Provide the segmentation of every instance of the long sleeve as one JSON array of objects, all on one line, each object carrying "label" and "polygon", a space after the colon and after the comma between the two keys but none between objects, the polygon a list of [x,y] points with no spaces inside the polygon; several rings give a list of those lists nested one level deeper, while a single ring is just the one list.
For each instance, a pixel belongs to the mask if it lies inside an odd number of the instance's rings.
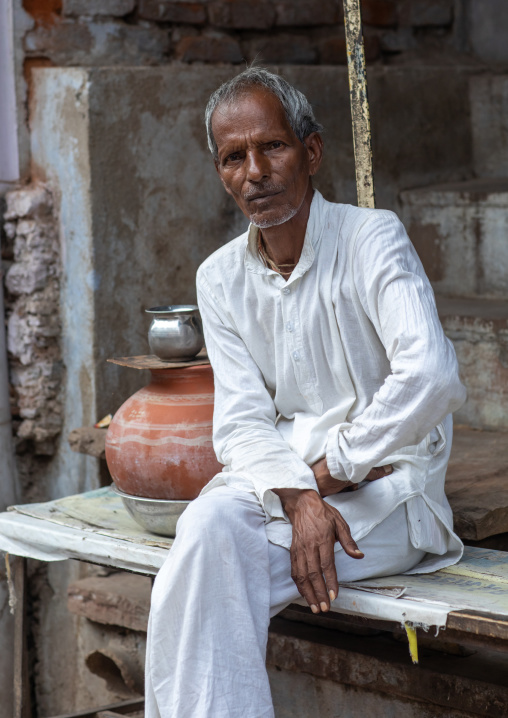
[{"label": "long sleeve", "polygon": [[429,431],[465,401],[465,390],[459,379],[457,362],[453,347],[444,334],[437,313],[432,289],[402,224],[392,212],[377,212],[359,229],[352,257],[352,266],[356,291],[363,311],[368,317],[385,349],[392,370],[367,408],[350,423],[344,423],[332,428],[328,433],[327,460],[330,472],[336,478],[359,482],[385,457],[403,447],[419,443]]},{"label": "long sleeve", "polygon": [[215,392],[213,441],[218,460],[227,467],[227,471],[236,474],[249,481],[269,517],[284,517],[280,499],[271,489],[278,488],[317,489],[313,471],[288,445],[276,428],[276,411],[273,399],[265,384],[262,374],[230,319],[213,293],[203,273],[198,272],[197,284],[198,302],[203,321],[207,349],[214,372]]}]

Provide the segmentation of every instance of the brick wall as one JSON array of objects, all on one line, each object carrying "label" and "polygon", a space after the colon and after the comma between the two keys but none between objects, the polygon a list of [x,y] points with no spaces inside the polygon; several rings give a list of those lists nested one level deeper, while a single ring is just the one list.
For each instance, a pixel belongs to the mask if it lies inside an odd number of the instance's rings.
[{"label": "brick wall", "polygon": [[[172,61],[239,64],[257,59],[261,63],[344,64],[346,60],[341,0],[167,0],[23,0],[24,9],[34,18],[34,27],[25,34],[24,47],[27,68],[36,65],[143,65],[164,64]],[[467,41],[464,37],[464,8],[467,0],[362,0],[365,39],[368,61],[382,63],[434,60],[438,57],[463,55],[467,48]]]}]

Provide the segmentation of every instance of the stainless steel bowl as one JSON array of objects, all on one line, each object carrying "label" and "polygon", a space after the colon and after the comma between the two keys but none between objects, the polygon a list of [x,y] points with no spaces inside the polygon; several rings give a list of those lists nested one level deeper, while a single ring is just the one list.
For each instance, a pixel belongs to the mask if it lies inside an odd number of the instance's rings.
[{"label": "stainless steel bowl", "polygon": [[111,489],[121,497],[126,508],[133,519],[141,526],[148,531],[152,533],[168,537],[174,537],[176,532],[176,525],[179,518],[190,502],[186,501],[153,499],[131,495],[123,492],[114,485]]},{"label": "stainless steel bowl", "polygon": [[152,322],[149,329],[148,338],[151,352],[161,359],[166,360],[188,360],[194,358],[204,346],[204,339],[201,319],[198,307],[194,305],[173,305],[153,307],[144,311],[152,316]]}]

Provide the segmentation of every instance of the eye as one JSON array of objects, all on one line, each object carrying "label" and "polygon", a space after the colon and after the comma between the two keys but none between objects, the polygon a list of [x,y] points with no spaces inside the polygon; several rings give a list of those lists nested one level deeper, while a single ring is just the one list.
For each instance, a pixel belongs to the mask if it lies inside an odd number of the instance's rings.
[{"label": "eye", "polygon": [[280,141],[275,141],[270,144],[270,148],[273,149],[278,149],[282,147],[283,147],[283,143]]},{"label": "eye", "polygon": [[235,152],[225,157],[224,164],[226,164],[233,163],[238,161],[241,159],[240,152]]}]

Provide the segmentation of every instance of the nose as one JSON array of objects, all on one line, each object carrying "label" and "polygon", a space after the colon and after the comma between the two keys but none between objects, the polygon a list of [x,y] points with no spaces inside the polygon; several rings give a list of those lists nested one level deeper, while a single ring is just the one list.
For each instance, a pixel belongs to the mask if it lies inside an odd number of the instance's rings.
[{"label": "nose", "polygon": [[269,177],[270,173],[269,164],[268,160],[264,154],[256,150],[252,150],[247,153],[246,160],[246,180],[253,182],[259,182]]}]

